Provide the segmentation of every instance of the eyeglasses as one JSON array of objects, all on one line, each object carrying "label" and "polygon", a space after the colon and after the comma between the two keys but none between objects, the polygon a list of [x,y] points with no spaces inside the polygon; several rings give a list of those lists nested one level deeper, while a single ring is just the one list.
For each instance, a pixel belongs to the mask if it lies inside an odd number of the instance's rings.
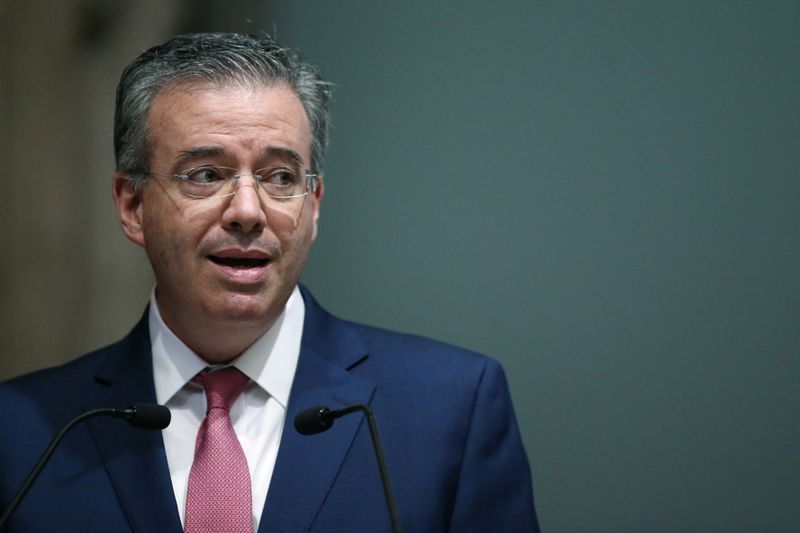
[{"label": "eyeglasses", "polygon": [[302,174],[297,171],[284,167],[259,169],[252,173],[237,174],[237,169],[229,167],[205,165],[190,169],[180,174],[165,174],[149,171],[145,174],[169,178],[174,182],[182,195],[188,198],[197,199],[217,198],[235,195],[237,189],[236,185],[241,177],[252,176],[255,183],[255,189],[265,192],[269,197],[280,200],[289,200],[295,198],[303,197],[316,190],[317,184],[317,174],[306,171]]}]

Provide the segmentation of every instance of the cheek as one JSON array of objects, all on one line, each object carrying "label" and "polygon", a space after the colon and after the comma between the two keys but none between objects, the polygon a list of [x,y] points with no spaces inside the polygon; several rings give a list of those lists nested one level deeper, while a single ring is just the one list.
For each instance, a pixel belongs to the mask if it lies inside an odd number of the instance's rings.
[{"label": "cheek", "polygon": [[283,210],[280,205],[275,206],[266,206],[265,212],[267,223],[267,228],[273,232],[283,241],[288,236],[295,232],[302,224],[302,217],[298,219],[298,214],[290,211]]},{"label": "cheek", "polygon": [[194,249],[199,229],[202,227],[201,218],[198,213],[194,213],[189,209],[182,211],[177,210],[171,205],[165,206],[156,204],[144,209],[142,226],[147,254],[155,269],[168,270],[173,269],[179,271],[188,265],[180,265]]},{"label": "cheek", "polygon": [[171,235],[158,225],[147,224],[143,227],[145,239],[145,248],[149,259],[153,268],[157,275],[174,270],[174,266],[181,253],[179,243],[173,241]]},{"label": "cheek", "polygon": [[303,269],[307,259],[313,240],[313,229],[310,223],[300,226],[292,235],[289,242],[284,244],[284,251],[286,251],[288,268],[292,273],[292,277],[298,277]]}]

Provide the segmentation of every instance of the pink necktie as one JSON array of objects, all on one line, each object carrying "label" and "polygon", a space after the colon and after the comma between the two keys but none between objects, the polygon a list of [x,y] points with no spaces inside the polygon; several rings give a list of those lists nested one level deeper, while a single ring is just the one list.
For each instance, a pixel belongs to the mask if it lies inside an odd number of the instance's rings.
[{"label": "pink necktie", "polygon": [[253,533],[251,484],[247,461],[240,443],[234,431],[229,412],[231,406],[247,384],[248,378],[233,366],[216,371],[202,371],[192,380],[204,386],[208,406],[207,414],[197,434],[194,459],[189,478],[186,504],[185,533],[240,533]]}]

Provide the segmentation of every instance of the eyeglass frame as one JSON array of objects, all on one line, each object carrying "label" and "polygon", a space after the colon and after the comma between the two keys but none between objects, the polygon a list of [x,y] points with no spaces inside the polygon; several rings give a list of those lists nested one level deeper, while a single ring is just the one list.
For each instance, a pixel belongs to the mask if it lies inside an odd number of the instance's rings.
[{"label": "eyeglass frame", "polygon": [[[255,189],[260,189],[264,191],[266,195],[275,200],[288,200],[308,196],[308,194],[316,191],[319,184],[319,174],[308,169],[303,172],[306,186],[306,190],[301,194],[297,194],[286,196],[276,196],[270,193],[265,187],[263,183],[264,177],[257,172],[264,169],[259,169],[253,172],[235,174],[229,178],[225,178],[225,181],[231,180],[233,189],[232,192],[220,195],[199,196],[187,194],[181,190],[181,196],[195,200],[204,200],[214,198],[225,198],[235,195],[238,190],[236,185],[241,177],[248,176],[252,176],[256,184]],[[189,174],[196,170],[204,168],[222,169],[236,171],[236,168],[218,165],[200,165],[186,170],[183,174],[172,174],[160,173],[149,170],[143,170],[137,173],[141,175],[162,177],[171,179],[179,183],[184,183],[188,182],[190,178]]]}]

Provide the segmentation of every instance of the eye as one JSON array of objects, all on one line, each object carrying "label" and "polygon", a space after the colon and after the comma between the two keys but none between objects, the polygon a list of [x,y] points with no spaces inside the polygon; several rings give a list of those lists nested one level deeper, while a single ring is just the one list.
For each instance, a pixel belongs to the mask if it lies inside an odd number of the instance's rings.
[{"label": "eye", "polygon": [[257,173],[262,177],[262,183],[271,187],[280,188],[291,188],[295,186],[298,181],[297,174],[289,169],[275,169],[277,170],[266,171]]},{"label": "eye", "polygon": [[219,182],[225,179],[224,173],[220,168],[211,166],[201,166],[188,171],[184,174],[187,181],[197,184],[211,184]]}]

